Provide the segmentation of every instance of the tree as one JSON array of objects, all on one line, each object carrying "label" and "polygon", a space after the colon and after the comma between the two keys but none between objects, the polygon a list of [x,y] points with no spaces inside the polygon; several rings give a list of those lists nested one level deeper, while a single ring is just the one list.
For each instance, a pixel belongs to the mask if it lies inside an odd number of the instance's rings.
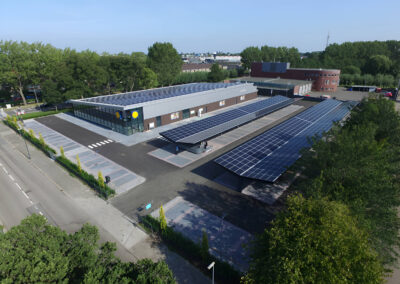
[{"label": "tree", "polygon": [[64,151],[63,146],[60,146],[60,150],[61,156],[65,158],[65,154]]},{"label": "tree", "polygon": [[162,204],[159,210],[159,214],[160,228],[162,232],[166,232],[165,231],[167,227],[167,222],[163,208]]},{"label": "tree", "polygon": [[208,237],[205,229],[202,230],[201,248],[201,256],[203,260],[203,261],[207,261],[207,258],[209,254],[209,248]]},{"label": "tree", "polygon": [[389,71],[391,66],[391,62],[389,58],[387,56],[383,55],[372,55],[368,60],[364,69],[365,72],[374,75],[380,73],[385,74]]},{"label": "tree", "polygon": [[352,65],[350,65],[345,67],[340,71],[344,74],[361,74],[361,69],[359,67]]},{"label": "tree", "polygon": [[79,172],[82,172],[82,168],[80,160],[78,153],[76,156],[77,164]]},{"label": "tree", "polygon": [[104,179],[103,175],[101,171],[99,171],[98,174],[98,183],[100,187],[104,187],[105,186]]},{"label": "tree", "polygon": [[209,82],[217,82],[222,81],[225,77],[225,75],[223,71],[216,62],[211,67],[211,71],[209,72],[207,77]]},{"label": "tree", "polygon": [[0,234],[0,282],[5,283],[126,283],[176,283],[171,271],[163,261],[154,263],[150,260],[146,259],[133,263],[124,263],[115,256],[116,244],[108,242],[98,245],[99,235],[97,228],[87,224],[73,234],[69,235],[57,227],[49,225],[44,217],[39,215],[32,215],[22,221],[20,225],[14,227],[4,234]]},{"label": "tree", "polygon": [[247,47],[247,48],[243,50],[240,54],[243,67],[248,70],[251,69],[251,66],[253,62],[260,62],[262,59],[261,52],[259,48],[257,47]]},{"label": "tree", "polygon": [[251,250],[251,260],[248,274],[243,278],[243,283],[383,283],[384,269],[378,260],[377,255],[369,245],[368,236],[365,232],[357,227],[357,223],[346,206],[336,202],[331,202],[325,199],[306,199],[300,195],[295,195],[287,198],[287,208],[280,213],[272,223],[270,228],[265,230],[256,240]]},{"label": "tree", "polygon": [[400,221],[397,215],[397,209],[400,204],[400,186],[399,179],[397,174],[400,170],[397,158],[400,154],[400,118],[395,109],[393,102],[380,97],[371,97],[362,102],[360,106],[353,111],[351,117],[341,129],[334,129],[325,140],[314,143],[312,155],[305,153],[303,161],[306,169],[303,173],[307,178],[300,184],[299,189],[307,195],[316,198],[325,197],[331,200],[341,202],[348,206],[352,213],[357,219],[359,226],[368,232],[371,245],[378,253],[380,261],[389,266],[396,262],[397,250],[400,246],[400,241],[398,233],[400,226]]},{"label": "tree", "polygon": [[157,75],[157,79],[159,83],[163,86],[167,85],[171,85],[175,78],[181,71],[182,65],[183,63],[178,53],[171,43],[165,43],[155,42],[148,50],[148,54],[147,63],[148,67],[154,71]]},{"label": "tree", "polygon": [[21,97],[25,106],[27,103],[24,92],[25,87],[32,82],[32,80],[35,75],[35,64],[32,57],[32,52],[34,52],[31,45],[25,42],[21,42],[19,43],[11,41],[0,41],[0,52],[1,56],[0,73],[0,81],[1,83],[10,85],[14,91],[17,91]]}]

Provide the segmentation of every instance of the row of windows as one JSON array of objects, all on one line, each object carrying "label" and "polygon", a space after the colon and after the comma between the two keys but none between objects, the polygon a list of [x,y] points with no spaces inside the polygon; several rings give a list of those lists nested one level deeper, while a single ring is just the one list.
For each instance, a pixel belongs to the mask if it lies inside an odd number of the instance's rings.
[{"label": "row of windows", "polygon": [[321,91],[332,91],[335,89],[333,88],[327,88],[321,87]]},{"label": "row of windows", "polygon": [[324,73],[326,74],[318,73],[305,73],[303,74],[307,77],[319,77],[317,76],[321,77],[326,76],[324,77],[328,76],[331,77],[331,76],[335,77],[333,76],[340,76],[337,74],[328,74]]}]

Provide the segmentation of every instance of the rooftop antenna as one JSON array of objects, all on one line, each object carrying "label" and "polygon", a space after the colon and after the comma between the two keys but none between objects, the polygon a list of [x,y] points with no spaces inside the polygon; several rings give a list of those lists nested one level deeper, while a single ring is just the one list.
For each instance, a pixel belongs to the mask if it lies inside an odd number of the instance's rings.
[{"label": "rooftop antenna", "polygon": [[328,32],[326,43],[326,48],[327,48],[329,44],[329,40],[330,36],[329,31]]}]

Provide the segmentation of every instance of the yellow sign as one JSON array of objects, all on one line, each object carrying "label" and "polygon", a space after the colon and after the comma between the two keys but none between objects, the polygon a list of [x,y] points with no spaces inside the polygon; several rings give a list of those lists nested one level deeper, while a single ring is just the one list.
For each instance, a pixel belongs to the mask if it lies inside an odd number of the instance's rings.
[{"label": "yellow sign", "polygon": [[117,119],[120,119],[121,116],[119,111],[118,110],[115,114]]},{"label": "yellow sign", "polygon": [[133,113],[132,111],[132,116],[135,120],[138,116],[138,112],[136,111],[135,111]]}]

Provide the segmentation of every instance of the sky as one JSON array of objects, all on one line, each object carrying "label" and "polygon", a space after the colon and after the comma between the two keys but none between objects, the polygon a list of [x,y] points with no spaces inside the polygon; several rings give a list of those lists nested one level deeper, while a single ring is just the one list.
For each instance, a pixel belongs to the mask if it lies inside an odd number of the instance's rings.
[{"label": "sky", "polygon": [[248,46],[278,46],[297,47],[301,52],[318,51],[325,49],[328,34],[330,43],[340,43],[348,41],[389,40],[400,40],[400,0],[338,0],[334,1],[306,0],[245,1],[205,0],[192,1],[166,0],[109,0],[0,0],[0,40],[6,40],[48,43],[59,48],[70,48],[80,50],[89,49],[100,53],[105,52],[112,53],[141,51],[145,52],[155,42],[171,42],[179,52],[225,52],[238,53]]}]

